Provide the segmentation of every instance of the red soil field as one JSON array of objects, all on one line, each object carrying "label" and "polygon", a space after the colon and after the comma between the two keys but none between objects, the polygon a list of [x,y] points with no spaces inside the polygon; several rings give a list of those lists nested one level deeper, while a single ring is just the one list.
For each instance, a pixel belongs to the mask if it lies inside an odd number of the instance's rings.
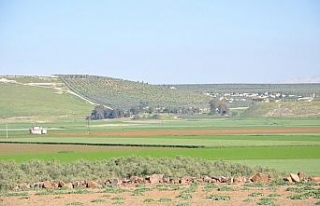
[{"label": "red soil field", "polygon": [[[154,136],[163,136],[186,135],[225,135],[248,134],[286,134],[309,133],[320,133],[320,127],[302,127],[300,128],[266,128],[244,129],[233,129],[235,128],[229,129],[197,129],[175,130],[147,130],[139,131],[105,132],[91,132],[90,135],[95,136],[122,136],[126,137],[135,136],[143,137]],[[75,133],[68,132],[64,133],[58,132],[60,133],[54,133],[53,136],[88,136],[88,134],[84,133],[75,132]]]}]

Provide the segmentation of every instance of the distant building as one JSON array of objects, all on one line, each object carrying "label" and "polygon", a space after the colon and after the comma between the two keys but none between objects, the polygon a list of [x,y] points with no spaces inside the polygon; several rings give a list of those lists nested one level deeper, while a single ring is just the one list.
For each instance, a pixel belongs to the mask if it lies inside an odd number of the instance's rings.
[{"label": "distant building", "polygon": [[30,134],[39,134],[39,135],[43,134],[47,134],[47,128],[37,127],[33,127],[29,129]]}]

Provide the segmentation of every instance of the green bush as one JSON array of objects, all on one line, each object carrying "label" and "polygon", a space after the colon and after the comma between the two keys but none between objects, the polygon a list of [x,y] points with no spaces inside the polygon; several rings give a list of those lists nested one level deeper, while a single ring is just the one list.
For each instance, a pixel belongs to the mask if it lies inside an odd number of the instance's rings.
[{"label": "green bush", "polygon": [[25,182],[32,183],[49,180],[50,181],[63,181],[68,182],[84,180],[104,180],[112,177],[123,178],[129,178],[134,175],[141,176],[156,174],[162,174],[167,177],[172,177],[176,178],[184,176],[189,176],[200,177],[205,175],[212,176],[228,176],[236,174],[243,176],[248,176],[259,171],[271,176],[275,174],[273,170],[258,168],[252,168],[248,166],[222,161],[213,161],[179,156],[175,158],[153,158],[135,157],[123,157],[99,161],[88,161],[82,160],[71,163],[67,163],[63,164],[58,161],[45,161],[33,160],[26,163],[16,163],[12,161],[0,161],[0,190],[7,190],[11,188],[17,183]]}]

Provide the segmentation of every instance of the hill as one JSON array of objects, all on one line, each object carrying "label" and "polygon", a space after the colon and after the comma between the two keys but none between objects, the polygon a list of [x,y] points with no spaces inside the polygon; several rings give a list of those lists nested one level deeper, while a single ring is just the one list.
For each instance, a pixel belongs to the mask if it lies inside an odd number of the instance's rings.
[{"label": "hill", "polygon": [[173,86],[165,85],[152,85],[142,82],[137,82],[113,78],[87,75],[58,75],[61,79],[68,87],[70,89],[76,93],[87,98],[96,103],[106,105],[113,108],[121,108],[128,109],[134,106],[138,106],[142,103],[152,107],[175,107],[177,108],[182,107],[186,108],[191,107],[207,107],[211,98],[199,92],[179,89]]},{"label": "hill", "polygon": [[92,105],[66,91],[68,90],[58,77],[14,76],[7,76],[5,77],[0,77],[0,91],[1,95],[0,108],[0,118],[3,119],[15,121],[44,121],[63,120],[82,119],[92,110]]},{"label": "hill", "polygon": [[0,109],[0,118],[3,119],[17,121],[45,121],[82,119],[90,113],[95,104],[103,104],[115,108],[128,109],[133,106],[147,105],[152,107],[185,108],[193,107],[208,108],[210,99],[223,99],[231,110],[230,114],[240,115],[246,108],[250,108],[242,115],[245,117],[320,117],[320,105],[319,101],[320,89],[320,84],[215,84],[181,85],[152,85],[142,82],[137,82],[101,76],[81,75],[33,76],[15,76],[0,76],[0,90],[1,94]]},{"label": "hill", "polygon": [[312,102],[304,101],[297,101],[293,102],[280,102],[258,103],[254,105],[244,112],[243,116],[246,117],[266,117],[287,118],[316,117],[320,117],[320,101],[310,101]]}]

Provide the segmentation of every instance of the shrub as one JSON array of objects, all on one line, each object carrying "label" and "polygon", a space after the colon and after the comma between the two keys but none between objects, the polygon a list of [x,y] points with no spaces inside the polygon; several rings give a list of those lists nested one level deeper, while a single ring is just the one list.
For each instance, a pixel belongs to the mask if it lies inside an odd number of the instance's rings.
[{"label": "shrub", "polygon": [[0,190],[7,190],[14,186],[17,182],[34,182],[50,180],[51,181],[61,181],[69,182],[83,180],[87,179],[92,180],[104,180],[111,177],[128,178],[133,175],[142,176],[153,174],[163,174],[168,177],[172,177],[193,176],[198,177],[206,175],[211,176],[228,176],[236,174],[242,176],[247,176],[258,171],[261,171],[267,174],[274,175],[274,171],[267,169],[260,168],[256,169],[244,165],[236,164],[224,161],[212,161],[180,156],[173,158],[146,158],[132,156],[134,157],[121,157],[108,160],[96,161],[88,161],[82,160],[71,163],[63,164],[56,160],[50,161],[45,161],[33,160],[26,163],[18,164],[12,161],[0,162]]}]

